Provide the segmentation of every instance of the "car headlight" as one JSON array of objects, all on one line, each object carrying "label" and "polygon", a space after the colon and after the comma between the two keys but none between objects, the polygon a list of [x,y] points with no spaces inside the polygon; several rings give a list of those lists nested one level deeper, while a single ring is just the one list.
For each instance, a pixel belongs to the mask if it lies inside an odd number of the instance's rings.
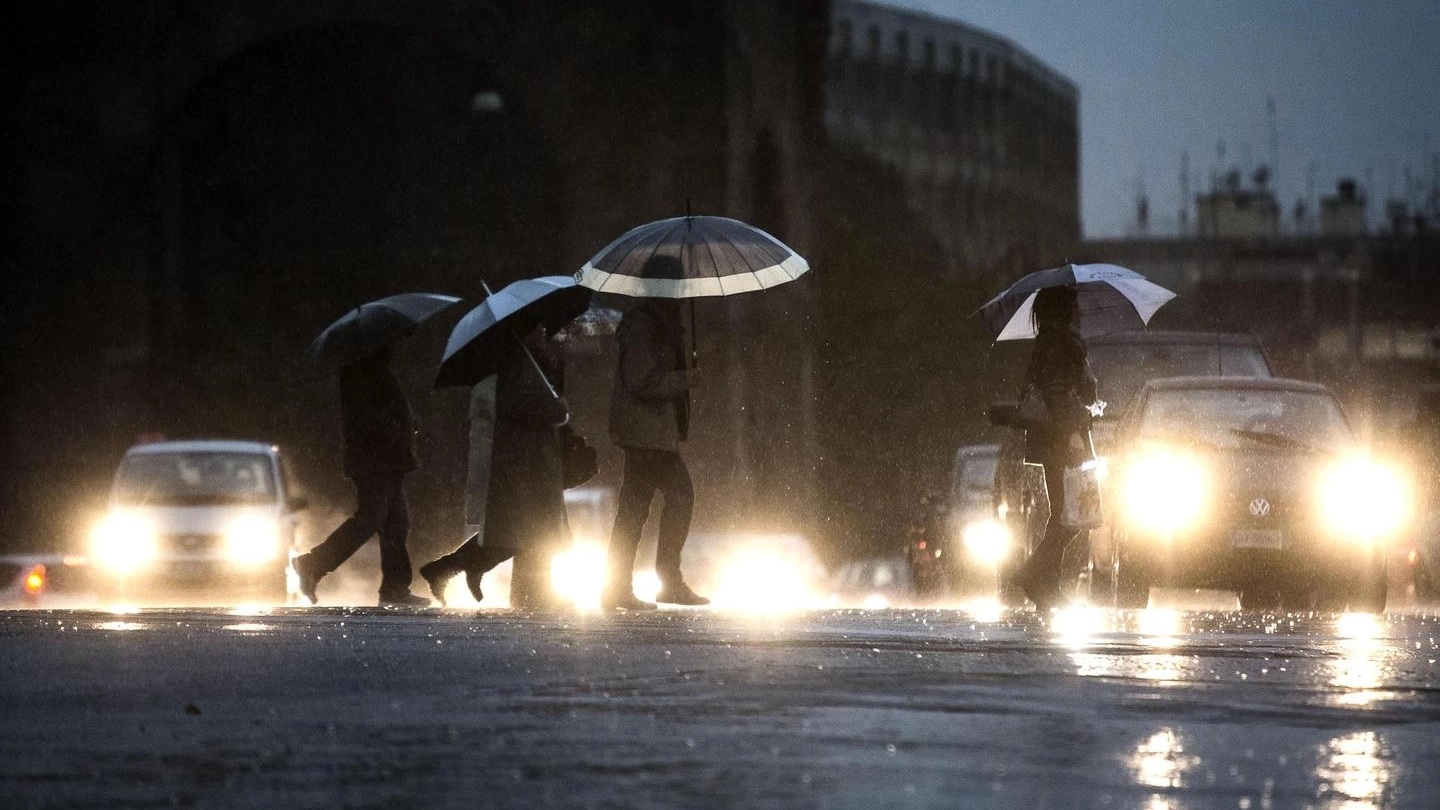
[{"label": "car headlight", "polygon": [[111,512],[95,527],[90,536],[90,549],[95,560],[102,568],[118,573],[126,573],[143,567],[155,559],[157,552],[157,543],[154,528],[142,518],[126,512]]},{"label": "car headlight", "polygon": [[278,528],[274,520],[257,517],[239,519],[226,527],[223,536],[224,540],[223,551],[226,558],[237,563],[257,563],[275,559],[280,555],[280,541]]},{"label": "car headlight", "polygon": [[968,553],[974,558],[986,563],[993,564],[1004,558],[1010,547],[1010,532],[1004,525],[992,518],[968,523],[962,531],[962,541]]},{"label": "car headlight", "polygon": [[1392,534],[1402,527],[1408,516],[1408,497],[1403,480],[1396,470],[1385,464],[1363,457],[1344,459],[1329,468],[1321,475],[1317,495],[1319,512],[1326,528],[1348,537],[1367,540]]},{"label": "car headlight", "polygon": [[1192,529],[1201,518],[1208,496],[1207,476],[1203,463],[1191,456],[1170,452],[1157,452],[1133,458],[1127,466],[1123,489],[1123,509],[1130,523],[1145,531],[1167,535]]}]

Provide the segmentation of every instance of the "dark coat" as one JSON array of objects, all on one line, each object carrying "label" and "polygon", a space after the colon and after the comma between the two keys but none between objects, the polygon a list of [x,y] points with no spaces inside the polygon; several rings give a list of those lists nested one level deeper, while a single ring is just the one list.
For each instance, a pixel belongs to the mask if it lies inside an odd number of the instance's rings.
[{"label": "dark coat", "polygon": [[1038,389],[1052,420],[1047,427],[1026,431],[1026,461],[1047,466],[1076,466],[1088,456],[1088,452],[1076,449],[1071,438],[1077,434],[1083,439],[1092,422],[1087,406],[1097,398],[1097,382],[1090,368],[1084,340],[1076,332],[1042,330],[1036,339],[1031,355],[1027,379]]},{"label": "dark coat", "polygon": [[344,443],[344,473],[350,477],[378,473],[404,473],[417,469],[418,463],[414,446],[414,418],[403,391],[388,365],[377,361],[362,361],[342,367],[339,377],[341,418]]},{"label": "dark coat", "polygon": [[[503,360],[495,381],[494,423],[482,545],[512,548],[518,551],[568,540],[560,450],[556,423],[564,420],[563,411],[545,388],[545,383],[517,342]],[[546,365],[544,357],[537,357],[558,389],[560,382],[559,368]]]},{"label": "dark coat", "polygon": [[684,367],[683,336],[674,325],[665,323],[646,306],[641,305],[627,313],[617,332],[619,353],[608,427],[611,440],[623,448],[675,451],[688,434],[688,378]]}]

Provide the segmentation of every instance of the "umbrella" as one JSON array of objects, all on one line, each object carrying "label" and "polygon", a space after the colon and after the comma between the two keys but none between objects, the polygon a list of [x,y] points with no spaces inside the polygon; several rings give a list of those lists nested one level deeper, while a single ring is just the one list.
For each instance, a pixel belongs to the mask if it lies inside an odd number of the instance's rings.
[{"label": "umbrella", "polygon": [[978,310],[996,341],[1029,339],[1037,336],[1031,317],[1031,308],[1037,292],[1046,287],[1073,286],[1077,294],[1080,313],[1080,334],[1087,338],[1117,332],[1143,329],[1158,308],[1174,297],[1175,293],[1151,282],[1138,273],[1115,264],[1065,264],[1064,266],[1030,273],[996,296]]},{"label": "umbrella", "polygon": [[587,310],[592,293],[590,289],[578,285],[571,276],[548,276],[517,281],[488,296],[483,302],[461,318],[451,332],[436,378],[435,387],[472,385],[496,373],[508,342],[517,341],[539,322],[554,331]]},{"label": "umbrella", "polygon": [[452,296],[427,293],[404,293],[362,304],[338,319],[318,335],[305,352],[304,361],[309,367],[321,373],[327,373],[370,355],[410,333],[418,324],[461,299]]},{"label": "umbrella", "polygon": [[683,216],[651,222],[626,232],[592,257],[575,276],[579,284],[599,292],[641,297],[687,298],[729,295],[769,288],[795,279],[809,270],[807,261],[779,240],[759,228],[734,219],[711,216]]}]

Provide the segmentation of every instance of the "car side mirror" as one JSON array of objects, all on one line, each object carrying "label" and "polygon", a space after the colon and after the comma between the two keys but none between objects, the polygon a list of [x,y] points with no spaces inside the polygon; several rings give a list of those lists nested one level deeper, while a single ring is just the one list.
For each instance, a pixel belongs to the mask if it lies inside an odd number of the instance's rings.
[{"label": "car side mirror", "polygon": [[295,496],[287,498],[285,503],[287,511],[294,512],[303,510],[308,508],[309,504],[308,498],[299,496]]},{"label": "car side mirror", "polygon": [[1018,402],[1014,400],[996,400],[991,402],[987,410],[987,415],[992,426],[999,427],[1011,427]]}]

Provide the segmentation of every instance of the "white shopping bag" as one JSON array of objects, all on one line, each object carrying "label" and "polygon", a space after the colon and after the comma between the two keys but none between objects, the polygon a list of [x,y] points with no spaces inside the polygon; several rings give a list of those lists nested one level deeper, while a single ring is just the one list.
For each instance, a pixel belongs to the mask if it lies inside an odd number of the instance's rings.
[{"label": "white shopping bag", "polygon": [[1061,516],[1062,525],[1071,529],[1087,529],[1099,527],[1104,522],[1100,487],[1104,464],[1104,459],[1093,458],[1084,462],[1078,467],[1064,469],[1064,506]]}]

